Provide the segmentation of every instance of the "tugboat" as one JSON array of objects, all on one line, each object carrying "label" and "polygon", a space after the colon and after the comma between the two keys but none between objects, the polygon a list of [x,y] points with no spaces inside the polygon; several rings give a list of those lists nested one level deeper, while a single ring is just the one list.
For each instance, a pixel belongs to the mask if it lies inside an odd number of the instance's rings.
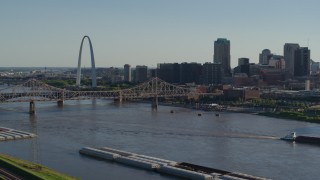
[{"label": "tugboat", "polygon": [[295,141],[295,140],[297,136],[296,137],[296,132],[293,132],[289,134],[284,137],[280,138],[282,140],[291,141]]}]

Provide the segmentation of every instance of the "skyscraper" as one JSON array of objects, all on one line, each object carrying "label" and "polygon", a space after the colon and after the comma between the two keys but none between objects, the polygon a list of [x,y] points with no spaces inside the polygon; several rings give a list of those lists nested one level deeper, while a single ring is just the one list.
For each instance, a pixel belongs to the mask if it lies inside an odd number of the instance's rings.
[{"label": "skyscraper", "polygon": [[287,43],[284,46],[284,54],[285,66],[287,77],[292,78],[294,74],[294,66],[295,62],[294,61],[295,55],[295,51],[300,48],[299,44]]},{"label": "skyscraper", "polygon": [[158,77],[163,80],[170,83],[180,83],[180,64],[176,63],[163,63],[159,64],[159,69],[157,69]]},{"label": "skyscraper", "polygon": [[238,71],[240,71],[240,73],[246,73],[248,77],[249,75],[250,77],[250,67],[249,58],[239,58],[238,61]]},{"label": "skyscraper", "polygon": [[141,66],[137,65],[135,71],[135,82],[145,82],[148,78],[147,76],[148,72],[147,74],[148,70],[148,67],[143,65]]},{"label": "skyscraper", "polygon": [[207,85],[210,84],[221,84],[221,64],[205,63],[204,65],[203,63],[202,74],[202,83]]},{"label": "skyscraper", "polygon": [[316,62],[312,60],[310,60],[310,65],[311,63],[310,68],[311,74],[313,74],[314,75],[319,73],[320,69],[320,62]]},{"label": "skyscraper", "polygon": [[259,64],[263,65],[267,65],[269,60],[271,56],[272,55],[270,50],[268,49],[264,49],[260,55],[259,56]]},{"label": "skyscraper", "polygon": [[131,82],[131,66],[129,64],[125,64],[124,67],[124,81],[129,82]]},{"label": "skyscraper", "polygon": [[230,77],[231,75],[230,57],[230,41],[224,38],[218,38],[214,43],[214,63],[221,63],[222,70],[223,72],[223,76]]},{"label": "skyscraper", "polygon": [[238,58],[238,66],[245,65],[249,65],[249,58]]},{"label": "skyscraper", "polygon": [[295,77],[304,76],[309,76],[310,74],[310,50],[307,48],[309,47],[301,47],[295,51],[294,62],[294,75]]},{"label": "skyscraper", "polygon": [[202,70],[202,65],[198,63],[192,62],[194,63],[181,63],[180,66],[180,82],[181,84],[190,83],[194,83],[199,84],[200,82],[200,78]]}]

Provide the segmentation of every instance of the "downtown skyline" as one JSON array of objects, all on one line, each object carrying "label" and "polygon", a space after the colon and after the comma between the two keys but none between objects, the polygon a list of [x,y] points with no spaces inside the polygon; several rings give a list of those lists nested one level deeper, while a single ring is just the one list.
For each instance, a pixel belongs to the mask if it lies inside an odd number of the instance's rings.
[{"label": "downtown skyline", "polygon": [[[124,0],[115,2],[111,1],[62,1],[46,2],[33,0],[26,2],[11,1],[3,2],[0,8],[0,22],[2,26],[0,48],[0,61],[2,67],[76,67],[81,38],[86,34],[91,38],[97,67],[121,67],[125,64],[135,65],[146,65],[154,68],[158,63],[185,62],[193,62],[204,63],[213,61],[214,41],[218,38],[226,38],[230,40],[231,60],[231,68],[236,67],[239,58],[245,57],[250,59],[250,62],[259,63],[259,54],[264,49],[270,49],[274,54],[283,55],[283,47],[285,43],[297,43],[304,47],[308,47],[311,51],[311,60],[320,61],[320,36],[316,33],[320,31],[320,26],[316,21],[320,14],[317,10],[320,2],[313,0],[309,0],[304,2],[284,0],[280,2],[273,0],[267,2],[250,0],[244,0],[240,2],[228,1],[212,1],[206,0],[199,2],[185,0],[163,1],[154,1],[140,0],[133,2]],[[85,41],[83,49],[83,66],[90,67],[89,46]]]}]

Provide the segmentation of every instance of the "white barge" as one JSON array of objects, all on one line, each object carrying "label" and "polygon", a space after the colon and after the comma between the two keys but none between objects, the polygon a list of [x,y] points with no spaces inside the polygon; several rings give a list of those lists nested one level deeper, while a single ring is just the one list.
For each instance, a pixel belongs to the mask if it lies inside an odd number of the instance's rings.
[{"label": "white barge", "polygon": [[84,155],[102,159],[121,163],[126,165],[154,171],[188,179],[201,180],[256,180],[267,180],[264,178],[236,172],[230,172],[222,170],[197,165],[183,162],[179,163],[174,161],[138,154],[115,149],[107,147],[99,148],[83,147],[79,152]]},{"label": "white barge", "polygon": [[37,136],[34,134],[22,131],[20,131],[8,128],[2,127],[0,127],[0,141],[14,140],[19,139],[32,138]]}]

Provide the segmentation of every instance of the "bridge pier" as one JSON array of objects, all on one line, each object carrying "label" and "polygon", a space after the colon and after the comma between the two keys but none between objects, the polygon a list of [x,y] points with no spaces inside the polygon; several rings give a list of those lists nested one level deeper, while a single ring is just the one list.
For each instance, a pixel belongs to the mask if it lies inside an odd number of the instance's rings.
[{"label": "bridge pier", "polygon": [[63,107],[64,99],[65,99],[65,95],[64,91],[61,91],[58,95],[58,99],[57,103],[58,107]]},{"label": "bridge pier", "polygon": [[201,104],[197,103],[196,102],[195,107],[197,110],[200,109],[200,105]]},{"label": "bridge pier", "polygon": [[63,107],[63,105],[64,101],[62,100],[58,100],[57,103],[58,107]]},{"label": "bridge pier", "polygon": [[35,106],[35,102],[34,101],[30,101],[29,108],[29,114],[33,115],[34,114],[36,113]]},{"label": "bridge pier", "polygon": [[152,107],[151,105],[152,109],[153,110],[157,111],[158,105],[158,97],[154,97],[152,100]]},{"label": "bridge pier", "polygon": [[120,90],[119,95],[119,97],[114,99],[115,102],[122,103],[123,97],[122,96],[122,92]]}]

